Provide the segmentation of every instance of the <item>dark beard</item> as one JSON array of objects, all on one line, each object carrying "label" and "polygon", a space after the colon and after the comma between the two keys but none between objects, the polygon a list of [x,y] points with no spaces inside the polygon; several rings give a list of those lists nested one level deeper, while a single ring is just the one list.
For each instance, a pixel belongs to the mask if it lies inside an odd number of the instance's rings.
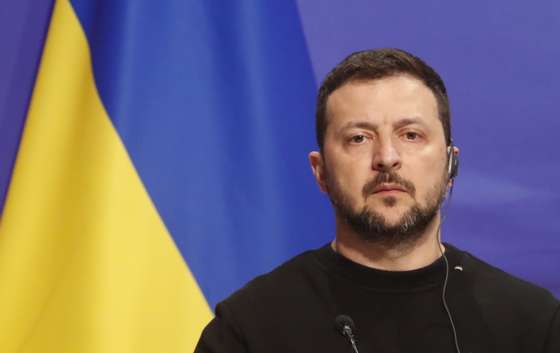
[{"label": "dark beard", "polygon": [[[390,248],[414,243],[420,238],[437,214],[445,195],[447,178],[443,177],[442,182],[434,192],[428,196],[425,207],[416,204],[407,211],[395,225],[389,225],[385,217],[381,214],[365,206],[358,212],[353,209],[350,203],[336,185],[329,185],[330,192],[329,196],[337,213],[363,240]],[[368,197],[376,186],[382,183],[395,183],[403,186],[414,198],[415,190],[413,184],[392,173],[380,173],[377,177],[366,184],[363,189],[364,198]],[[396,205],[397,199],[389,196],[382,200],[389,207]]]}]

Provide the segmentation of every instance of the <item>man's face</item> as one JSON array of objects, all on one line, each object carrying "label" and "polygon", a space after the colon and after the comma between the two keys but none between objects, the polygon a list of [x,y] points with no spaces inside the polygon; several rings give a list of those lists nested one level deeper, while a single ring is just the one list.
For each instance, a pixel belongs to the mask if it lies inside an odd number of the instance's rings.
[{"label": "man's face", "polygon": [[431,90],[420,81],[408,75],[400,75],[374,80],[355,81],[347,83],[333,92],[327,102],[327,126],[322,157],[318,152],[312,152],[310,158],[315,175],[323,191],[328,193],[339,217],[345,221],[359,234],[368,240],[394,244],[420,236],[437,213],[447,187],[447,155],[443,128],[438,116],[437,102]]}]

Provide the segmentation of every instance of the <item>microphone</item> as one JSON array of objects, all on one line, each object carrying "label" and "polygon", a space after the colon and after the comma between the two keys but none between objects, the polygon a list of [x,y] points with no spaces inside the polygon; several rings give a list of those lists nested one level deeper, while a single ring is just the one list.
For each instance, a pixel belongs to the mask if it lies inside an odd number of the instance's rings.
[{"label": "microphone", "polygon": [[347,315],[340,314],[335,319],[335,325],[337,329],[343,336],[347,337],[351,344],[353,349],[354,353],[359,353],[356,343],[356,339],[354,335],[355,325],[352,319]]}]

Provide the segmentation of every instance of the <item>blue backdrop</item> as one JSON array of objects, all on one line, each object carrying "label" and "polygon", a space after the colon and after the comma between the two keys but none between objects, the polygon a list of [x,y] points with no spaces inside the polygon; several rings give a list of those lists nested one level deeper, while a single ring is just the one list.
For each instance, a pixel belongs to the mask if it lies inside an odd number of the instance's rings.
[{"label": "blue backdrop", "polygon": [[[92,47],[102,47],[114,57],[93,57],[94,68],[105,105],[167,227],[212,306],[255,275],[267,271],[302,250],[323,245],[334,236],[331,207],[315,185],[307,163],[307,153],[316,146],[313,128],[315,89],[331,67],[352,51],[376,47],[400,47],[420,56],[437,69],[447,83],[451,102],[454,141],[461,149],[461,168],[444,226],[443,238],[506,270],[548,288],[560,296],[560,185],[560,165],[556,150],[556,131],[560,131],[558,112],[560,72],[555,66],[560,53],[560,4],[549,0],[534,4],[508,1],[451,3],[446,1],[394,2],[301,0],[297,2],[242,1],[233,5],[215,1],[184,1],[146,2],[98,1],[94,12],[73,2]],[[0,77],[0,205],[6,192],[52,2],[26,0],[7,5],[0,19]],[[133,40],[111,35],[128,28],[140,30]],[[184,22],[165,22],[167,13],[185,13]],[[84,16],[90,12],[103,19],[103,26],[94,26],[95,19]],[[126,60],[131,54],[136,58],[134,66]],[[140,107],[130,104],[139,100],[146,102]],[[143,124],[130,124],[137,117]],[[144,33],[141,28],[158,28]]]}]

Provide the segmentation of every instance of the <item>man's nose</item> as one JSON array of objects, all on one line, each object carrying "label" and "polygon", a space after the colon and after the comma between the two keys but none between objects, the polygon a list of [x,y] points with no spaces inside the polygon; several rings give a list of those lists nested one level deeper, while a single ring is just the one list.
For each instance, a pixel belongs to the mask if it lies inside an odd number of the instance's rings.
[{"label": "man's nose", "polygon": [[401,158],[399,153],[392,140],[390,139],[384,139],[379,141],[379,143],[376,147],[372,163],[372,169],[376,170],[380,172],[385,172],[392,171],[400,169],[401,165]]}]

